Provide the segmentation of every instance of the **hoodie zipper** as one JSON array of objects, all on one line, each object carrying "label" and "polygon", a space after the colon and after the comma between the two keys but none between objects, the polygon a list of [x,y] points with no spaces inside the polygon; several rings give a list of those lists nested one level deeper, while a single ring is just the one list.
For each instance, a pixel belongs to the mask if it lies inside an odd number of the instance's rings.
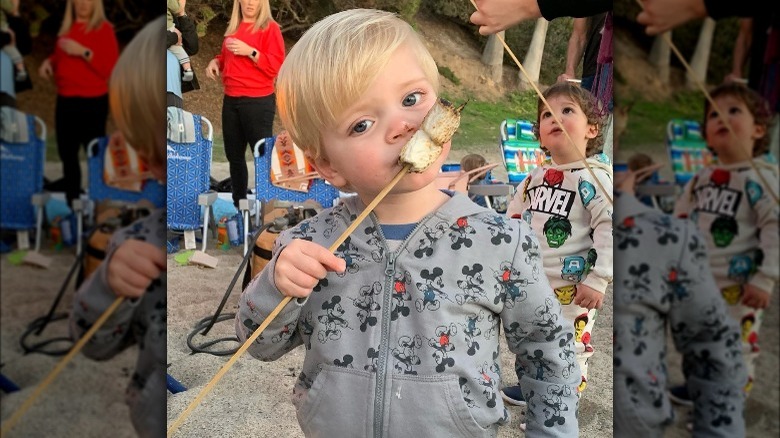
[{"label": "hoodie zipper", "polygon": [[379,349],[379,356],[377,367],[374,413],[374,437],[381,438],[383,434],[384,402],[384,396],[388,363],[388,357],[390,349],[389,340],[391,317],[391,310],[394,276],[396,269],[395,263],[398,255],[407,245],[410,240],[417,232],[434,215],[432,213],[422,218],[394,253],[389,250],[386,239],[382,231],[381,225],[378,221],[376,215],[372,212],[370,217],[379,236],[387,257],[385,269],[385,284],[383,298],[381,335]]}]

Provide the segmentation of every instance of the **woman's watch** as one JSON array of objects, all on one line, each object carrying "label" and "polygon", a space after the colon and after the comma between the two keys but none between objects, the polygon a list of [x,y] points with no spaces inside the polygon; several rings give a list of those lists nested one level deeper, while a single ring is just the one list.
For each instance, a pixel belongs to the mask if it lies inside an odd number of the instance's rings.
[{"label": "woman's watch", "polygon": [[258,53],[257,50],[253,50],[251,53],[250,57],[253,59],[255,59]]},{"label": "woman's watch", "polygon": [[83,54],[84,59],[88,60],[91,58],[92,54],[91,50],[87,49],[86,49]]}]

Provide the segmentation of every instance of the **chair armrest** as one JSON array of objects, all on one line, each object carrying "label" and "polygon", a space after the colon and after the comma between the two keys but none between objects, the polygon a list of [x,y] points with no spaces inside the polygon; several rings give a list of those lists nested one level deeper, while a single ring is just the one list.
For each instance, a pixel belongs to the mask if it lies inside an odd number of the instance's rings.
[{"label": "chair armrest", "polygon": [[218,195],[217,192],[213,191],[208,191],[210,192],[199,194],[198,197],[198,205],[209,205],[213,204],[216,200]]}]

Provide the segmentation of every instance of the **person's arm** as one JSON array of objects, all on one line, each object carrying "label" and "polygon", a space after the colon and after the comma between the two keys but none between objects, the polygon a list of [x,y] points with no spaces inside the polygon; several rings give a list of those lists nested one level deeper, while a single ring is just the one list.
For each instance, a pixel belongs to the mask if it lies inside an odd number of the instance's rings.
[{"label": "person's arm", "polygon": [[[595,263],[590,272],[581,283],[601,293],[605,293],[608,285],[613,282],[613,232],[612,225],[613,207],[605,195],[599,193],[598,184],[591,182],[596,191],[596,195],[585,206],[590,215],[590,226],[592,230],[593,248],[596,256]],[[613,191],[612,181],[605,171],[597,168],[594,172],[607,193],[611,198]],[[582,179],[591,179],[590,174]]]},{"label": "person's arm", "polygon": [[567,45],[566,65],[564,73],[558,76],[558,82],[565,82],[566,80],[576,78],[576,69],[582,59],[586,40],[588,18],[575,18],[573,21],[572,32]]},{"label": "person's arm", "polygon": [[683,372],[686,377],[688,391],[695,403],[693,421],[693,436],[722,437],[744,436],[744,419],[742,414],[744,402],[743,388],[747,381],[747,374],[742,357],[739,326],[729,315],[724,300],[720,295],[707,260],[707,250],[703,238],[696,230],[692,223],[683,220],[679,260],[674,261],[677,269],[674,288],[668,295],[672,301],[669,314],[670,327],[675,346],[683,358]]},{"label": "person's arm", "polygon": [[108,81],[119,56],[119,51],[117,39],[112,26],[105,21],[98,30],[98,34],[91,43],[92,47],[85,47],[89,52],[81,55],[87,62],[91,69],[97,73],[99,77],[104,78]]},{"label": "person's arm", "polygon": [[[755,275],[747,282],[771,294],[780,276],[780,257],[779,253],[780,239],[780,208],[768,192],[768,187],[762,187],[762,194],[753,206],[756,219],[756,224],[760,238],[759,247],[763,253],[763,258]],[[777,194],[778,182],[777,173],[767,171],[762,173],[771,189]],[[757,188],[762,186],[759,181],[754,181]]]},{"label": "person's arm", "polygon": [[693,20],[708,17],[718,19],[730,16],[751,17],[768,14],[777,9],[777,2],[765,2],[761,0],[748,0],[736,2],[728,0],[642,0],[642,10],[637,16],[637,22],[646,27],[646,34],[651,35],[658,35]]},{"label": "person's arm", "polygon": [[268,78],[276,78],[285,56],[285,48],[283,38],[279,26],[275,23],[271,23],[267,32],[265,32],[261,40],[261,47],[255,47],[254,57],[250,51],[249,56],[260,71]]},{"label": "person's arm", "polygon": [[570,0],[566,1],[556,0],[475,0],[478,9],[469,17],[472,23],[479,26],[479,33],[483,35],[493,34],[514,26],[524,21],[544,18],[549,21],[563,16],[576,17],[587,17],[612,10],[612,0]]},{"label": "person's arm", "polygon": [[199,50],[199,44],[196,26],[188,16],[182,12],[182,14],[175,17],[176,27],[181,33],[182,44],[188,55],[193,56],[197,54]]},{"label": "person's arm", "polygon": [[[276,286],[274,275],[279,255],[291,241],[287,232],[283,232],[276,239],[271,260],[257,277],[250,282],[240,296],[236,316],[235,324],[236,334],[242,343],[246,341],[285,297]],[[306,300],[294,298],[288,303],[252,345],[248,348],[248,352],[254,357],[263,361],[274,361],[303,343],[303,341],[297,328],[301,310]]]},{"label": "person's arm", "polygon": [[175,32],[171,31],[166,31],[166,47],[169,47],[178,43],[178,36]]},{"label": "person's arm", "polygon": [[547,437],[578,436],[577,408],[578,404],[577,388],[581,381],[581,372],[574,351],[574,340],[573,325],[561,316],[561,307],[545,275],[539,252],[539,243],[529,225],[521,220],[511,220],[511,226],[518,231],[515,235],[517,242],[524,242],[516,247],[512,268],[512,278],[521,283],[516,285],[522,292],[516,298],[506,298],[500,315],[509,350],[517,356],[519,382],[528,405],[526,417],[526,436]]},{"label": "person's arm", "polygon": [[740,19],[739,32],[733,49],[732,62],[732,71],[724,78],[724,82],[729,82],[743,78],[743,68],[747,60],[751,45],[752,45],[752,18]]}]

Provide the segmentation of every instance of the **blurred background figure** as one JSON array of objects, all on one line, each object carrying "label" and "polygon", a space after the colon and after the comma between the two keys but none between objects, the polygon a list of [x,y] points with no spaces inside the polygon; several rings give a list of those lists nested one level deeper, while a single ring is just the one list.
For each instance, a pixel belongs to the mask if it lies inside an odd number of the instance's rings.
[{"label": "blurred background figure", "polygon": [[54,51],[39,67],[39,75],[47,80],[53,78],[57,87],[57,97],[55,109],[55,124],[57,147],[63,170],[62,188],[70,205],[81,194],[81,169],[79,163],[79,150],[95,138],[105,136],[108,111],[108,81],[119,54],[118,44],[112,24],[108,22],[105,16],[102,0],[68,0]]}]

